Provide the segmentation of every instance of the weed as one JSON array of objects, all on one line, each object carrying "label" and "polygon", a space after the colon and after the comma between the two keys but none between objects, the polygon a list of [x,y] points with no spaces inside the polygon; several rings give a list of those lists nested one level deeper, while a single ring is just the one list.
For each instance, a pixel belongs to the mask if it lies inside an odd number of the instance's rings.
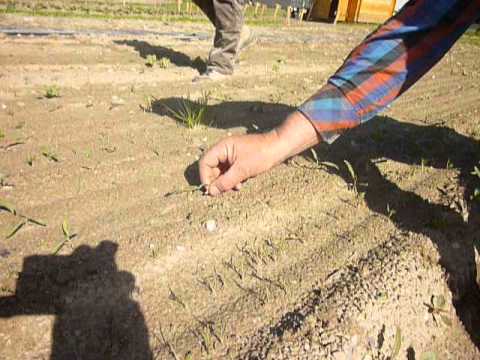
[{"label": "weed", "polygon": [[[477,185],[474,189],[473,195],[472,196],[472,200],[476,200],[480,201],[480,183],[478,187]],[[477,177],[480,182],[480,167],[478,166],[474,166],[474,168],[471,174]]]},{"label": "weed", "polygon": [[35,160],[36,160],[35,156],[31,155],[27,158],[26,162],[28,165],[32,167]]},{"label": "weed", "polygon": [[49,99],[59,97],[60,95],[60,91],[59,87],[55,85],[50,85],[52,86],[48,86],[45,91],[45,97]]},{"label": "weed", "polygon": [[154,67],[157,63],[157,58],[155,54],[150,54],[146,56],[146,66],[150,67]]},{"label": "weed", "polygon": [[444,296],[440,295],[437,296],[433,295],[430,300],[430,304],[425,304],[427,307],[430,314],[432,314],[433,319],[438,326],[439,320],[447,326],[451,326],[452,322],[450,318],[446,315],[447,311],[446,308],[447,306],[446,301]]},{"label": "weed", "polygon": [[169,293],[170,291],[169,298],[169,299],[175,302],[185,309],[187,309],[187,305],[176,295],[170,287],[169,288]]},{"label": "weed", "polygon": [[454,165],[450,159],[447,159],[446,168],[448,170],[450,170],[454,169]]},{"label": "weed", "polygon": [[0,201],[0,210],[3,210],[9,212],[13,215],[16,216],[17,213],[15,208],[10,203],[2,201]]},{"label": "weed", "polygon": [[429,165],[429,160],[422,157],[421,160],[421,171],[424,172],[426,167]]},{"label": "weed", "polygon": [[437,360],[437,356],[435,352],[434,352],[428,351],[430,352],[422,353],[420,356],[419,360]]},{"label": "weed", "polygon": [[358,187],[358,179],[356,174],[351,164],[348,160],[344,160],[344,162],[350,175],[352,182],[353,183],[349,184],[350,188],[354,191],[355,196],[357,197],[359,196]]},{"label": "weed", "polygon": [[392,354],[390,357],[390,359],[394,359],[399,354],[402,342],[401,329],[397,325],[396,330],[394,344]]},{"label": "weed", "polygon": [[208,92],[203,92],[200,98],[196,100],[190,100],[190,95],[186,98],[182,98],[178,101],[178,105],[176,109],[173,108],[164,104],[164,106],[171,116],[186,126],[187,128],[192,129],[205,124],[205,117],[207,112],[210,93]]},{"label": "weed", "polygon": [[62,224],[62,231],[64,238],[57,246],[53,251],[53,255],[54,255],[58,254],[61,249],[78,234],[71,233],[69,225],[66,219],[65,219]]},{"label": "weed", "polygon": [[28,221],[23,220],[15,226],[9,233],[5,238],[6,239],[8,239],[14,236],[27,222]]},{"label": "weed", "polygon": [[161,57],[158,63],[160,68],[165,69],[169,67],[170,67],[171,63],[170,59],[166,57]]},{"label": "weed", "polygon": [[153,110],[153,103],[156,99],[156,98],[150,95],[146,95],[144,99],[144,104],[141,104],[140,107],[143,111],[145,113],[151,113]]},{"label": "weed", "polygon": [[396,210],[392,209],[388,203],[387,204],[387,209],[386,207],[387,213],[387,215],[389,219],[392,219],[395,214],[396,214]]},{"label": "weed", "polygon": [[47,149],[43,149],[45,150],[42,150],[42,155],[48,159],[49,160],[55,162],[59,162],[59,160],[56,154]]}]

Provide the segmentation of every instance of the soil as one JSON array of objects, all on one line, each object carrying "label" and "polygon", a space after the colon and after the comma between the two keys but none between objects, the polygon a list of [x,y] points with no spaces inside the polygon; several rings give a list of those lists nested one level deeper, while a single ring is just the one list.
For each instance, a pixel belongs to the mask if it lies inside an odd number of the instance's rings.
[{"label": "soil", "polygon": [[[284,116],[317,90],[370,29],[363,26],[312,24],[282,28],[255,28],[260,42],[242,54],[235,75],[220,83],[191,84],[209,50],[210,40],[194,34],[212,34],[207,24],[170,24],[142,21],[111,21],[1,16],[2,28],[84,30],[73,36],[0,36],[0,202],[0,359],[392,359],[480,359],[480,304],[478,280],[480,231],[478,204],[472,198],[476,180],[471,171],[480,159],[480,47],[461,40],[437,66],[381,116],[343,136],[332,145],[317,147],[318,165],[310,152],[287,161],[272,171],[247,182],[242,190],[214,198],[203,196],[194,186],[198,185],[197,160],[210,145],[231,134],[268,130],[283,120]],[[164,105],[176,107],[182,97],[196,98],[209,93],[208,125],[190,130],[168,115]],[[166,69],[145,66],[147,54],[172,61]],[[60,97],[46,98],[46,89],[57,85]],[[354,182],[343,160],[350,162],[357,176]],[[137,36],[126,30],[148,30]]]}]

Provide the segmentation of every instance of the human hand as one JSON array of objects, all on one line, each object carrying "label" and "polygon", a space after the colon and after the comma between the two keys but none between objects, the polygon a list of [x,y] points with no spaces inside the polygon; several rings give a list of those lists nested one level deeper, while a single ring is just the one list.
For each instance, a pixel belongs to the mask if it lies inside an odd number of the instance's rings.
[{"label": "human hand", "polygon": [[275,146],[277,136],[275,130],[269,133],[234,136],[226,138],[221,141],[208,150],[201,159],[199,163],[200,180],[206,187],[208,194],[215,196],[221,193],[229,191],[234,189],[239,190],[242,183],[249,178],[256,176],[268,170],[278,163],[280,159],[272,150]]},{"label": "human hand", "polygon": [[249,178],[254,177],[268,170],[282,162],[286,159],[316,144],[320,141],[315,129],[307,119],[299,112],[293,112],[280,127],[267,133],[235,136],[223,139],[206,152],[200,160],[199,165],[200,179],[208,194],[215,196],[234,189],[239,190],[242,183]]}]

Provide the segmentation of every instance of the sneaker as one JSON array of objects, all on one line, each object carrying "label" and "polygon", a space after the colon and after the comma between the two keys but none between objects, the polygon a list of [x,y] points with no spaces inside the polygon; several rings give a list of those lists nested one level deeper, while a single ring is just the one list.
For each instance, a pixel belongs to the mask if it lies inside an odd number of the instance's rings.
[{"label": "sneaker", "polygon": [[216,70],[211,68],[207,68],[207,69],[204,73],[197,76],[193,78],[192,82],[196,83],[210,81],[220,81],[229,76],[224,74]]}]

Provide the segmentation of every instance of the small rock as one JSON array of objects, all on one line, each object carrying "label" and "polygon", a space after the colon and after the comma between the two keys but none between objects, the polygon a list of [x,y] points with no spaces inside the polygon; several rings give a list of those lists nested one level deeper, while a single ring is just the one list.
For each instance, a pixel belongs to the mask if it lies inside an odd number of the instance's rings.
[{"label": "small rock", "polygon": [[214,232],[216,230],[217,226],[216,221],[212,219],[210,220],[208,220],[205,224],[205,226],[208,232]]},{"label": "small rock", "polygon": [[179,245],[177,245],[176,248],[176,250],[182,252],[186,250],[185,246]]},{"label": "small rock", "polygon": [[7,107],[5,104],[2,104],[1,107],[4,111]]},{"label": "small rock", "polygon": [[126,102],[122,99],[116,96],[112,96],[111,105],[114,106],[118,106],[126,104],[124,103]]}]

